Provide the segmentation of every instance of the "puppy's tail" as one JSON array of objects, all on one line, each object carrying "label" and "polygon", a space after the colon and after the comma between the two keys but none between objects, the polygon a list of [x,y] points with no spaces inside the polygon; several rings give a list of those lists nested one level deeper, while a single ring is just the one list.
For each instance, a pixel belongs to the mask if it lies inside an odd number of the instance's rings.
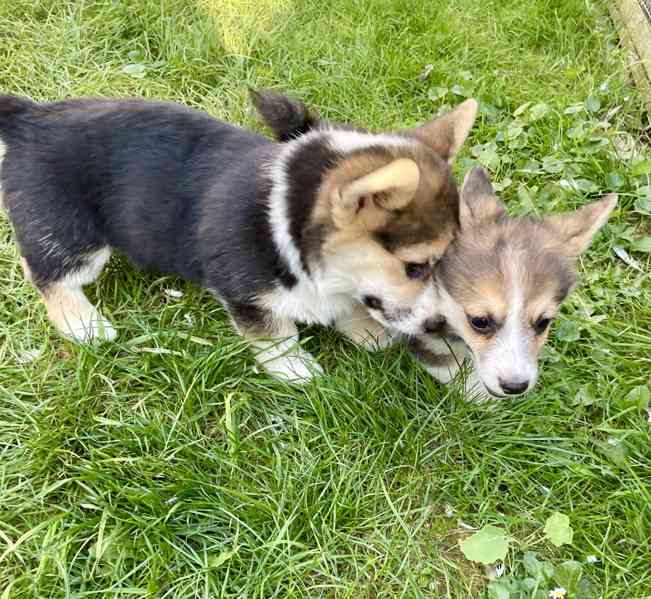
[{"label": "puppy's tail", "polygon": [[303,102],[286,96],[273,90],[263,90],[259,91],[248,89],[253,103],[265,124],[269,126],[277,140],[284,142],[304,134],[318,126],[319,120],[318,116],[310,112]]}]

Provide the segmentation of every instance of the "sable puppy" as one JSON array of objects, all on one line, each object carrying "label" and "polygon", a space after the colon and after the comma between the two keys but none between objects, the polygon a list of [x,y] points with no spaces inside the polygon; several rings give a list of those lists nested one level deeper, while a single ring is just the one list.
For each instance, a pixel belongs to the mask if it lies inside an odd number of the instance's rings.
[{"label": "sable puppy", "polygon": [[296,322],[333,324],[357,343],[371,347],[386,340],[383,325],[406,321],[429,283],[432,263],[440,257],[458,225],[458,194],[449,166],[473,124],[478,104],[471,99],[450,113],[415,129],[379,134],[334,125],[320,126],[303,104],[278,95],[259,95],[267,98],[261,111],[271,124],[284,122],[281,105],[290,104],[289,116],[301,115],[280,144],[177,104],[136,100],[80,99],[44,104],[8,95],[0,96],[0,185],[23,260],[25,274],[41,293],[51,320],[62,333],[79,340],[115,337],[115,329],[85,297],[82,287],[97,278],[115,248],[139,268],[182,276],[207,288],[225,304],[238,331],[248,339],[263,367],[280,378],[305,380],[320,369],[313,359],[299,347]]},{"label": "sable puppy", "polygon": [[422,319],[415,317],[420,311],[417,307],[404,322],[395,324],[401,330],[415,335],[410,346],[431,374],[446,384],[455,376],[466,356],[471,358],[474,367],[466,383],[466,387],[494,397],[521,395],[532,389],[537,381],[539,351],[546,340],[551,322],[575,283],[577,257],[586,250],[597,231],[604,225],[618,200],[615,193],[568,213],[549,215],[541,219],[509,216],[505,206],[496,195],[484,170],[477,167],[466,176],[460,199],[460,229],[436,266],[432,285],[421,300],[426,312],[435,308],[439,316],[430,322],[430,335],[421,335]]}]

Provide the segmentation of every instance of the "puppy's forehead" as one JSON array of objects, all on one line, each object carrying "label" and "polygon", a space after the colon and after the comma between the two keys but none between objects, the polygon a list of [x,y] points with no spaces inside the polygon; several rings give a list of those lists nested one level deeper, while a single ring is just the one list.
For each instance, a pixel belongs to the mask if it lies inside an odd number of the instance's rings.
[{"label": "puppy's forehead", "polygon": [[497,249],[493,243],[487,243],[486,238],[477,236],[469,236],[462,233],[453,243],[438,265],[438,275],[446,289],[457,302],[464,306],[478,302],[485,304],[491,302],[482,300],[483,297],[494,299],[498,295],[503,295],[506,281]]},{"label": "puppy's forehead", "polygon": [[[473,286],[468,285],[463,294],[464,299],[463,304],[464,311],[470,316],[483,316],[488,315],[498,322],[503,322],[506,318],[509,309],[509,305],[512,294],[510,288],[504,284],[505,278],[495,279],[488,277],[479,277]],[[467,281],[463,282],[467,284],[471,282]]]},{"label": "puppy's forehead", "polygon": [[512,219],[505,223],[492,225],[460,237],[442,262],[441,274],[448,290],[458,302],[465,306],[471,305],[477,309],[491,305],[496,307],[490,313],[494,314],[505,311],[516,288],[528,310],[548,304],[559,303],[566,297],[574,283],[573,266],[558,252],[552,251],[544,228],[534,221]]},{"label": "puppy's forehead", "polygon": [[543,301],[545,297],[551,302],[559,303],[563,301],[575,283],[575,269],[571,261],[559,251],[548,231],[540,222],[525,218],[511,220],[503,229],[503,234],[499,237],[504,240],[507,249],[504,253],[503,260],[508,260],[509,253],[517,256],[518,265],[517,276],[521,283],[525,304],[531,304]]}]

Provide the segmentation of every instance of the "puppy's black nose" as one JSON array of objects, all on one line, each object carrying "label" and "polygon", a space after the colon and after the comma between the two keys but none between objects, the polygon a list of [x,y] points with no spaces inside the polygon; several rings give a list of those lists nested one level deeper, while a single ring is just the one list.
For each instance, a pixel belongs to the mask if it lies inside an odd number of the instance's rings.
[{"label": "puppy's black nose", "polygon": [[502,389],[505,393],[512,395],[518,395],[524,393],[527,389],[529,385],[529,380],[521,381],[507,381],[500,379],[499,382]]}]

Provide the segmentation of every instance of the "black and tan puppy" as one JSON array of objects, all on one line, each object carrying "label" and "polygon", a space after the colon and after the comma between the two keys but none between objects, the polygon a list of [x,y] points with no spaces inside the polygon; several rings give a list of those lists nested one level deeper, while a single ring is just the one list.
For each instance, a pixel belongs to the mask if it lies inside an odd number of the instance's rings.
[{"label": "black and tan puppy", "polygon": [[[238,330],[249,340],[260,362],[274,375],[289,379],[308,379],[319,367],[298,345],[296,322],[333,324],[357,343],[365,345],[384,341],[384,326],[407,319],[429,283],[431,265],[450,242],[458,221],[458,193],[449,165],[473,125],[477,104],[470,99],[450,113],[421,127],[389,134],[375,134],[338,126],[319,127],[277,143],[180,105],[138,100],[80,99],[45,104],[7,95],[0,97],[0,184],[22,257],[25,273],[42,295],[50,318],[61,332],[76,339],[113,338],[117,332],[84,295],[82,287],[96,280],[115,248],[139,268],[178,275],[208,288],[226,305]],[[284,118],[271,100],[263,109],[269,122]]]}]

